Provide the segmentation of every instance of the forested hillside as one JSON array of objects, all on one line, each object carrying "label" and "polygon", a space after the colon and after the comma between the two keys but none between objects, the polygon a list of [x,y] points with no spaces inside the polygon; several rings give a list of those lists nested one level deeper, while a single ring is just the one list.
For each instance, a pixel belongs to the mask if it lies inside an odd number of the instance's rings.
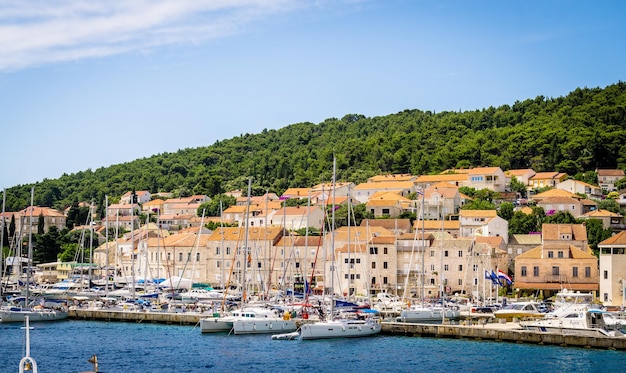
[{"label": "forested hillside", "polygon": [[[348,180],[358,183],[375,174],[392,173],[430,174],[453,168],[466,168],[476,166],[499,166],[503,169],[532,168],[536,171],[554,170],[574,174],[598,168],[626,168],[626,83],[619,82],[605,88],[578,88],[565,97],[549,98],[541,96],[507,105],[474,111],[433,113],[429,111],[409,110],[384,116],[370,118],[357,114],[349,114],[340,119],[330,118],[320,123],[296,123],[277,130],[265,130],[257,134],[245,134],[204,147],[160,154],[122,164],[65,175],[53,180],[47,179],[36,184],[35,204],[60,209],[79,201],[93,201],[102,207],[105,195],[118,197],[127,190],[172,191],[177,195],[206,194],[210,196],[233,189],[245,189],[248,177],[253,179],[253,194],[258,195],[268,190],[279,194],[289,187],[306,187],[331,180],[333,153],[337,158],[338,180]],[[7,188],[6,211],[16,211],[29,205],[31,184]]]}]

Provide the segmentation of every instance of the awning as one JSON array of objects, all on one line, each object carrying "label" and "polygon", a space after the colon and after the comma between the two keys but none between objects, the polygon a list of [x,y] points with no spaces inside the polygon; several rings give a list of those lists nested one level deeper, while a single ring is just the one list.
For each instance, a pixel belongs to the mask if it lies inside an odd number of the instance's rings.
[{"label": "awning", "polygon": [[513,288],[526,289],[549,290],[560,290],[564,288],[573,290],[590,291],[595,291],[599,290],[599,284],[582,284],[570,283],[566,284],[554,283],[536,283],[520,282],[516,281],[512,286]]}]

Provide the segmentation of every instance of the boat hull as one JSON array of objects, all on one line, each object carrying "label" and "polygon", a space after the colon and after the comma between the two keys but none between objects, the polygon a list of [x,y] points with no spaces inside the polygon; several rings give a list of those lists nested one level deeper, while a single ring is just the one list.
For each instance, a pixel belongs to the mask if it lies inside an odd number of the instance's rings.
[{"label": "boat hull", "polygon": [[235,320],[216,317],[217,318],[206,318],[200,320],[200,329],[202,333],[211,333],[230,332],[233,328],[233,321]]},{"label": "boat hull", "polygon": [[300,329],[300,338],[304,340],[322,339],[345,338],[362,337],[371,336],[380,333],[381,329],[381,324],[377,322],[369,322],[365,321],[357,322],[347,321],[349,322],[337,321],[326,321],[302,325]]},{"label": "boat hull", "polygon": [[260,319],[238,320],[233,323],[233,331],[235,335],[246,334],[265,334],[286,333],[295,331],[297,327],[295,320],[285,320],[281,318],[269,319],[271,318]]},{"label": "boat hull", "polygon": [[430,321],[441,321],[444,319],[455,320],[460,318],[460,311],[458,310],[446,309],[445,311],[441,309],[433,308],[424,308],[420,309],[413,309],[403,310],[398,320],[402,322],[412,323],[416,323]]},{"label": "boat hull", "polygon": [[36,310],[30,309],[10,309],[8,310],[0,310],[0,323],[20,322],[23,323],[28,315],[28,317],[30,322],[53,321],[68,319],[69,315],[68,312],[64,311],[47,309]]}]

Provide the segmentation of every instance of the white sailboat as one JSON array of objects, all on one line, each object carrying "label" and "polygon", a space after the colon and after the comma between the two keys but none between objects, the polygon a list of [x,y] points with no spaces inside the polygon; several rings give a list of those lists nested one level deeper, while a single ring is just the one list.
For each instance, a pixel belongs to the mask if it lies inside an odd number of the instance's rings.
[{"label": "white sailboat", "polygon": [[0,323],[17,322],[25,322],[27,319],[31,321],[52,321],[66,319],[69,317],[67,310],[62,310],[47,308],[42,304],[31,307],[29,294],[30,292],[29,286],[31,274],[32,260],[33,253],[32,240],[33,211],[34,199],[34,186],[31,190],[31,201],[29,223],[28,256],[27,280],[26,282],[24,302],[16,305],[10,305],[0,308]]},{"label": "white sailboat", "polygon": [[[379,321],[371,318],[359,319],[334,318],[334,299],[332,299],[332,295],[334,291],[334,277],[332,273],[336,268],[334,261],[334,252],[332,253],[333,261],[331,267],[331,311],[328,316],[329,319],[317,322],[303,324],[296,332],[276,335],[271,338],[276,339],[295,339],[306,340],[325,339],[348,338],[372,336],[381,332],[381,325]],[[332,196],[332,216],[331,229],[334,229],[335,219],[335,208],[334,208],[336,184],[336,164],[333,160],[333,178],[332,183],[333,187]],[[334,250],[334,236],[331,232],[331,250]]]}]

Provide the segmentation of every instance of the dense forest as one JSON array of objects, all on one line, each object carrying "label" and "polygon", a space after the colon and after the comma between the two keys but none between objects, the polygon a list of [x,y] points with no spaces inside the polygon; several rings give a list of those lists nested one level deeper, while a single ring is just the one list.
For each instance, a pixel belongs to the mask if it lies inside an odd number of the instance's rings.
[{"label": "dense forest", "polygon": [[[578,88],[564,97],[550,98],[541,96],[507,105],[463,112],[433,112],[414,109],[384,116],[370,118],[357,114],[349,114],[340,119],[330,118],[320,123],[296,123],[277,130],[264,130],[257,134],[245,134],[204,147],[183,149],[173,153],[164,153],[112,166],[63,175],[57,179],[46,179],[35,184],[35,204],[61,209],[81,201],[89,201],[103,207],[105,195],[117,197],[128,191],[141,190],[172,192],[177,196],[204,194],[211,196],[233,189],[245,189],[248,178],[252,176],[254,196],[268,191],[280,194],[288,187],[306,187],[331,180],[333,155],[337,158],[338,179],[361,183],[374,174],[391,173],[431,174],[454,168],[466,168],[480,166],[499,166],[503,169],[531,168],[537,171],[559,171],[573,175],[598,168],[626,168],[626,83],[620,82],[603,88]],[[7,188],[6,211],[17,211],[29,205],[31,184]]]}]

